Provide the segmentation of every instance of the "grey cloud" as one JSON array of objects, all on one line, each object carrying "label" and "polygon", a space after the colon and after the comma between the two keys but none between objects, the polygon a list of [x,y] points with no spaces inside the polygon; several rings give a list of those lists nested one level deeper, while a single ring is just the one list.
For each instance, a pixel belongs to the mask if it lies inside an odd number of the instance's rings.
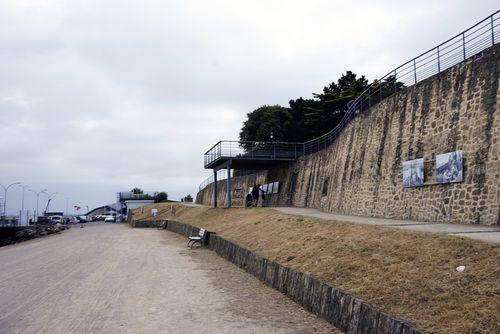
[{"label": "grey cloud", "polygon": [[[166,190],[174,198],[196,192],[198,184],[211,173],[203,169],[203,152],[220,139],[236,139],[246,113],[263,104],[286,104],[290,98],[309,97],[349,68],[373,79],[496,10],[496,2],[471,3],[467,1],[361,1],[349,3],[342,1],[117,1],[11,1],[0,2],[0,184],[20,180],[38,189],[47,188],[61,193],[54,201],[54,208],[64,208],[66,196],[72,202],[91,207],[114,201],[115,192],[137,186],[152,190]],[[16,188],[9,192],[9,212],[19,209],[20,190]],[[27,194],[27,204],[33,208],[33,194]]]}]

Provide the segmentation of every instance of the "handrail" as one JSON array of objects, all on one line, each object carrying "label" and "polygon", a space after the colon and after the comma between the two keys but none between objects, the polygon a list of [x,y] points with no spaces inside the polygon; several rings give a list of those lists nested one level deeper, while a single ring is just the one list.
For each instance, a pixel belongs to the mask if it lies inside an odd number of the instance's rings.
[{"label": "handrail", "polygon": [[[410,87],[463,61],[496,44],[500,41],[500,9],[467,29],[395,68],[379,79],[370,84],[356,99],[349,103],[342,119],[333,129],[318,137],[302,143],[292,143],[286,142],[278,144],[285,144],[302,145],[301,155],[306,155],[314,153],[326,148],[334,141],[341,131],[356,115],[373,106],[405,87]],[[213,157],[221,156],[221,150],[215,154],[210,152],[221,146],[224,141],[220,141],[205,153],[205,167],[208,161],[214,161]],[[242,144],[256,145],[260,142],[238,142],[242,148]],[[395,85],[387,88],[387,83]]]},{"label": "handrail", "polygon": [[[402,64],[371,84],[357,97],[346,111],[343,118],[335,128],[317,138],[304,142],[305,148],[305,154],[310,154],[327,147],[337,135],[357,113],[357,111],[363,111],[363,104],[365,101],[371,103],[378,103],[386,97],[378,99],[380,100],[371,101],[371,97],[383,91],[384,87],[384,80],[393,77],[394,84],[397,84],[399,78],[403,80],[404,76],[398,76],[398,70],[407,70],[409,65],[413,65],[412,68],[403,75],[413,74],[413,85],[435,74],[439,73],[445,69],[441,64],[442,55],[438,51],[442,47],[453,41],[452,45],[460,42],[455,40],[460,37],[464,37],[470,31],[469,37],[488,25],[481,26],[478,30],[471,31],[488,20],[491,22],[490,27],[487,31],[483,31],[480,35],[473,38],[467,43],[464,38],[462,38],[462,46],[461,50],[462,59],[454,59],[453,64],[447,63],[446,69],[478,53],[488,47],[496,44],[495,39],[495,35],[499,32],[498,25],[494,23],[500,19],[497,15],[500,11],[497,11],[469,28],[433,48]],[[491,33],[491,44],[485,45],[467,56],[467,45],[470,45],[470,41],[474,41],[479,37],[489,37]],[[431,69],[419,74],[426,74],[419,80],[417,70],[437,59],[435,72]],[[417,60],[420,62],[434,56],[430,53],[435,51],[434,59],[423,64],[421,64],[417,67]],[[377,88],[372,92],[373,87]],[[327,145],[325,140],[329,140]]]}]

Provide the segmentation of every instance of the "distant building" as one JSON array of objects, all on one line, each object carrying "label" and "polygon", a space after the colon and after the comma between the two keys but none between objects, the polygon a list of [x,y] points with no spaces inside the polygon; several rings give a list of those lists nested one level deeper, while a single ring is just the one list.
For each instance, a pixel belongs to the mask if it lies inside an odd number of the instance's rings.
[{"label": "distant building", "polygon": [[121,192],[117,193],[117,202],[125,206],[127,215],[127,219],[130,211],[155,202],[155,198],[159,192],[155,191],[148,191],[150,192],[145,192],[141,194],[136,194],[132,192]]},{"label": "distant building", "polygon": [[181,199],[182,202],[191,203],[193,202],[193,198],[190,194],[185,197]]},{"label": "distant building", "polygon": [[99,207],[93,209],[86,214],[87,215],[92,216],[99,215],[103,215],[113,213],[124,213],[123,211],[125,207],[122,203],[115,203],[107,205],[106,205]]}]

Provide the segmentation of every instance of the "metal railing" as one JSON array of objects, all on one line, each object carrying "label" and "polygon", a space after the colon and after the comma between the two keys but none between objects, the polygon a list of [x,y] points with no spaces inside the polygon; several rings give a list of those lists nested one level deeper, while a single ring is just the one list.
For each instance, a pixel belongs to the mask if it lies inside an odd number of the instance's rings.
[{"label": "metal railing", "polygon": [[[255,170],[237,170],[231,169],[231,173],[232,177],[246,176],[249,175],[255,174],[259,171]],[[204,188],[214,182],[214,175],[212,174],[203,181],[199,186],[199,191],[203,190]],[[217,181],[227,180],[227,169],[222,169],[218,171],[217,172]]]},{"label": "metal railing", "polygon": [[327,133],[319,137],[304,143],[304,150],[305,154],[315,153],[329,146],[350,121],[358,114],[370,108],[392,94],[402,89],[413,85],[445,70],[498,43],[500,39],[500,10],[496,12],[459,34],[399,66],[374,82],[353,101],[349,105],[342,119],[337,126]]},{"label": "metal railing", "polygon": [[204,154],[204,162],[205,168],[219,159],[224,158],[253,159],[287,160],[295,159],[302,155],[303,155],[303,143],[283,142],[262,142],[240,141],[220,141]]},{"label": "metal railing", "polygon": [[[209,185],[214,182],[214,175],[212,174],[203,181],[199,186],[199,191],[203,190],[203,189]],[[227,171],[226,169],[222,169],[218,171],[217,172],[217,181],[227,179]]]},{"label": "metal railing", "polygon": [[117,201],[119,202],[127,200],[148,200],[153,199],[157,196],[159,192],[157,191],[144,191],[144,192],[140,194],[136,194],[131,192],[118,192],[117,195]]},{"label": "metal railing", "polygon": [[[205,166],[222,157],[232,157],[240,154],[252,158],[253,152],[271,152],[276,156],[277,145],[283,146],[284,152],[278,154],[288,155],[293,151],[296,158],[300,156],[317,152],[328,147],[337,137],[350,121],[360,113],[370,108],[403,88],[414,85],[463,61],[496,44],[500,41],[500,9],[491,15],[469,28],[435,47],[404,63],[374,82],[354,100],[349,103],[342,119],[332,130],[317,138],[303,143],[273,143],[222,141],[218,143],[205,153]],[[260,151],[261,144],[264,148]]]}]

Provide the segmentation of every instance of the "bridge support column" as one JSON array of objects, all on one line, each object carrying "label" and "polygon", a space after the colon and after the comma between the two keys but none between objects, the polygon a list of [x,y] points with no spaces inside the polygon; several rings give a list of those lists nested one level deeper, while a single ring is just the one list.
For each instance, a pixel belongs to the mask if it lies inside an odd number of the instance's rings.
[{"label": "bridge support column", "polygon": [[214,182],[213,195],[213,199],[214,207],[217,207],[218,202],[217,200],[218,196],[217,181],[217,172],[214,168]]},{"label": "bridge support column", "polygon": [[227,207],[231,207],[232,205],[232,197],[231,172],[231,162],[228,162],[227,167]]}]

